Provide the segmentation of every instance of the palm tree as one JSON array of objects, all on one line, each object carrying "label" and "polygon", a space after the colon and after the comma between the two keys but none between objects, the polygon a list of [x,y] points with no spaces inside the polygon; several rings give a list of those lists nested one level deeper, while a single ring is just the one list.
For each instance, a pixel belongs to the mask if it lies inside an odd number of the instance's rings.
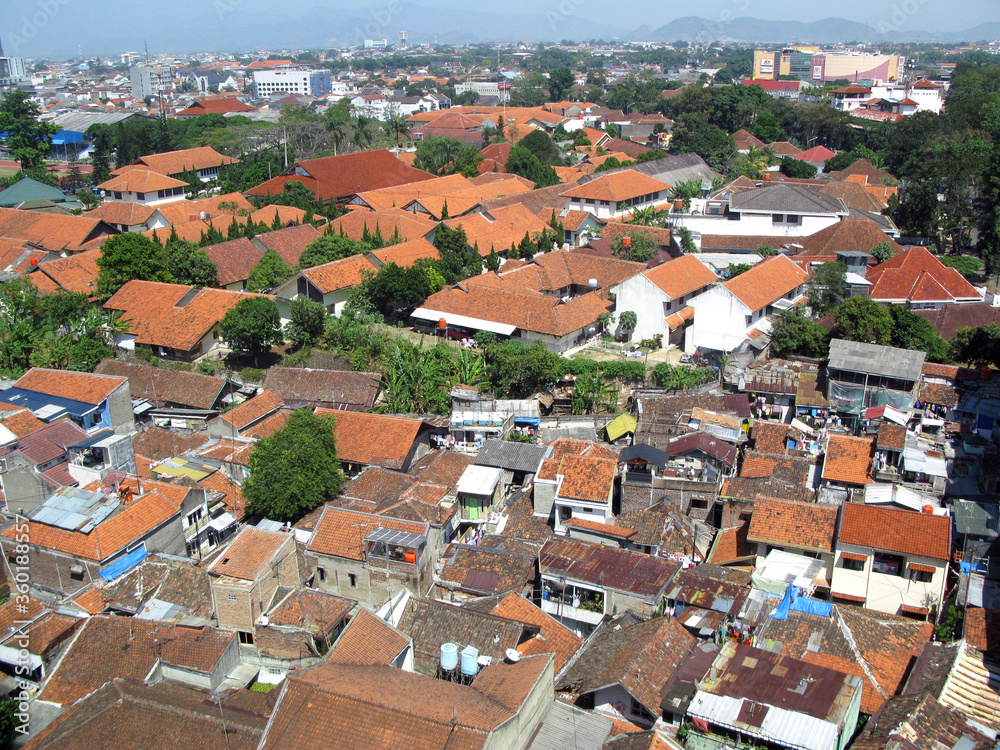
[{"label": "palm tree", "polygon": [[760,149],[751,145],[748,150],[743,156],[745,166],[754,178],[760,178],[771,164],[771,157],[767,149]]},{"label": "palm tree", "polygon": [[406,135],[409,139],[409,132],[412,124],[401,114],[390,115],[383,125],[387,135],[395,137],[397,149],[400,147],[400,135]]},{"label": "palm tree", "polygon": [[461,150],[461,144],[457,139],[447,138],[441,138],[435,145],[435,162],[439,165],[439,171],[443,170],[450,164],[456,160]]},{"label": "palm tree", "polygon": [[334,151],[335,156],[343,144],[347,141],[348,135],[348,124],[345,120],[328,118],[326,121],[326,129],[329,137],[333,143]]},{"label": "palm tree", "polygon": [[377,124],[375,118],[364,115],[359,115],[354,119],[353,126],[352,140],[357,147],[362,148],[366,146],[370,147],[374,143]]},{"label": "palm tree", "polygon": [[723,353],[722,357],[719,360],[718,369],[719,383],[720,387],[724,387],[725,383],[725,373],[727,369],[733,367],[737,364],[736,360],[730,357],[727,353]]}]

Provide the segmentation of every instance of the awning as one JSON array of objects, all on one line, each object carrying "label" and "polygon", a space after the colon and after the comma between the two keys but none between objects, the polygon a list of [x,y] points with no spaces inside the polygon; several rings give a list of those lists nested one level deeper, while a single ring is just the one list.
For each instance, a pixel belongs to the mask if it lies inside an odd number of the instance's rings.
[{"label": "awning", "polygon": [[865,555],[847,552],[842,552],[841,557],[846,559],[863,562],[867,561],[867,556]]},{"label": "awning", "polygon": [[540,424],[540,418],[520,417],[515,417],[513,422],[517,425],[520,424],[524,424],[533,426],[538,427]]},{"label": "awning", "polygon": [[143,543],[141,546],[127,554],[99,572],[102,579],[109,582],[124,574],[139,564],[147,555],[147,551]]},{"label": "awning", "polygon": [[605,426],[607,434],[608,440],[613,442],[630,433],[634,433],[637,427],[637,421],[634,416],[627,414],[621,414]]},{"label": "awning", "polygon": [[830,592],[833,598],[849,601],[861,603],[866,603],[866,597],[837,592]]},{"label": "awning", "polygon": [[209,527],[218,531],[221,531],[236,523],[236,518],[227,512],[222,512],[218,517],[211,519],[208,525]]},{"label": "awning", "polygon": [[909,563],[909,569],[923,572],[934,573],[938,570],[933,566],[915,563]]},{"label": "awning", "polygon": [[[5,645],[0,645],[0,662],[14,666],[19,666],[25,662],[20,655],[20,649]],[[29,653],[27,656],[27,662],[32,671],[42,667],[42,660],[39,656]]]},{"label": "awning", "polygon": [[412,313],[411,317],[429,321],[435,324],[442,318],[446,321],[447,325],[491,332],[509,336],[516,330],[517,326],[450,313],[423,308],[418,308]]},{"label": "awning", "polygon": [[927,608],[904,604],[901,607],[902,611],[907,613],[914,614],[926,617],[931,611]]}]

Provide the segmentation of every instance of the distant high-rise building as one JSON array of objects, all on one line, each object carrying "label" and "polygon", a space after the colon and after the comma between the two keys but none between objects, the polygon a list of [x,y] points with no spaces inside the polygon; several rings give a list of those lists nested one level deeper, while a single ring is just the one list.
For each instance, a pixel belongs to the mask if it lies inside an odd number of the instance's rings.
[{"label": "distant high-rise building", "polygon": [[332,92],[332,73],[327,70],[294,70],[280,69],[265,71],[255,71],[253,89],[255,98],[269,98],[277,94],[285,95],[298,94],[319,97]]},{"label": "distant high-rise building", "polygon": [[130,75],[132,96],[137,99],[143,99],[148,96],[153,96],[159,93],[160,87],[156,69],[150,66],[136,65],[130,68]]},{"label": "distant high-rise building", "polygon": [[845,79],[849,81],[866,81],[876,83],[896,81],[904,74],[906,58],[898,55],[880,55],[863,53],[823,52],[817,47],[798,46],[780,51],[755,50],[752,79],[778,80],[783,76],[806,82],[822,83]]},{"label": "distant high-rise building", "polygon": [[364,39],[364,49],[385,49],[388,45],[387,39]]},{"label": "distant high-rise building", "polygon": [[18,83],[26,78],[26,73],[24,59],[20,57],[6,57],[3,51],[2,42],[0,40],[0,85],[8,85]]}]

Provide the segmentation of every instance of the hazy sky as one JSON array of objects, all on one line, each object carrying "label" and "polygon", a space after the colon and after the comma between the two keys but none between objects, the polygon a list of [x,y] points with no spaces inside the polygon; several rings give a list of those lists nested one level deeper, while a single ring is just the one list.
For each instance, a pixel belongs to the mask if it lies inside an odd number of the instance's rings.
[{"label": "hazy sky", "polygon": [[[461,0],[361,0],[337,3],[314,0],[103,0],[1,0],[0,35],[6,53],[25,56],[74,55],[82,48],[83,55],[110,54],[142,47],[143,39],[149,40],[151,51],[178,52],[202,49],[313,47],[360,32],[368,25],[392,39],[401,27],[418,30],[410,39],[433,34],[461,41],[461,34],[485,38],[518,33],[518,29],[544,29],[545,38],[587,38],[625,34],[644,24],[654,29],[680,17],[697,15],[714,23],[741,16],[778,20],[817,21],[831,16],[903,31],[960,31],[981,23],[1000,21],[999,0],[842,0],[836,3],[795,0],[706,0],[697,3],[644,0],[616,0],[611,14],[606,0],[505,0],[501,3]],[[424,9],[448,9],[438,17]],[[499,14],[508,24],[495,22]]]}]

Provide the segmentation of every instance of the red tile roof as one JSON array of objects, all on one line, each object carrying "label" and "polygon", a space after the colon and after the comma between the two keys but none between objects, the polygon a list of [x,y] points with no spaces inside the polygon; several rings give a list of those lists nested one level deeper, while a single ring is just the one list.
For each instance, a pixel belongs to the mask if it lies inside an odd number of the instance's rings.
[{"label": "red tile roof", "polygon": [[251,195],[262,197],[280,194],[288,181],[302,182],[324,201],[343,200],[360,192],[425,180],[434,179],[433,175],[405,165],[387,150],[357,152],[345,155],[298,161],[287,174],[272,179],[247,191]]},{"label": "red tile roof", "polygon": [[619,202],[654,193],[662,193],[661,197],[666,197],[664,193],[672,188],[669,184],[634,170],[624,170],[620,172],[612,172],[592,180],[579,186],[571,188],[563,194],[565,197],[585,199],[613,201]]},{"label": "red tile roof", "polygon": [[40,368],[32,368],[13,384],[17,388],[94,405],[100,404],[116,390],[129,382],[125,377]]},{"label": "red tile roof", "polygon": [[362,513],[329,505],[324,508],[308,546],[308,551],[312,553],[335,556],[360,561],[366,560],[364,537],[376,529],[382,528],[421,535],[426,535],[429,528],[427,524],[400,520],[385,516]]},{"label": "red tile roof", "polygon": [[166,175],[177,175],[190,170],[201,170],[231,164],[239,163],[240,160],[220,153],[208,146],[202,146],[187,149],[158,153],[140,157],[136,163],[145,165],[151,170]]},{"label": "red tile roof", "polygon": [[942,560],[950,560],[951,540],[951,517],[898,509],[872,506],[859,503],[846,503],[843,507],[843,519],[837,544],[848,544],[893,552]]},{"label": "red tile roof", "polygon": [[552,653],[555,658],[555,670],[557,674],[582,645],[582,639],[560,623],[523,597],[512,591],[500,596],[496,604],[489,613],[495,616],[528,623],[540,629],[537,634],[517,647],[519,653],[525,656]]},{"label": "red tile roof", "polygon": [[860,485],[872,483],[872,458],[874,450],[874,439],[836,435],[830,435],[823,467],[822,478],[835,482]]},{"label": "red tile roof", "polygon": [[838,507],[817,504],[767,499],[760,499],[755,503],[747,539],[753,541],[799,547],[826,552],[833,552],[838,514]]},{"label": "red tile roof", "polygon": [[123,174],[115,176],[97,186],[100,190],[119,192],[133,192],[142,194],[172,189],[179,187],[186,187],[186,183],[163,174],[147,169],[133,169]]},{"label": "red tile roof", "polygon": [[760,310],[790,293],[805,282],[808,277],[806,273],[787,257],[779,254],[769,257],[749,270],[724,283],[726,289],[745,304],[752,311]]},{"label": "red tile roof", "polygon": [[263,256],[263,252],[249,239],[243,237],[202,248],[208,256],[217,266],[217,282],[219,286],[226,287],[234,283],[245,282],[253,269]]},{"label": "red tile roof", "polygon": [[360,609],[336,643],[329,656],[329,660],[333,663],[368,665],[392,665],[394,661],[411,643],[408,637],[378,617],[364,609]]},{"label": "red tile roof", "polygon": [[241,292],[204,288],[197,291],[188,303],[181,305],[184,299],[195,287],[136,280],[130,280],[103,305],[107,309],[123,311],[123,317],[131,320],[137,343],[167,347],[186,352],[193,350],[212,329],[238,302],[258,295]]},{"label": "red tile roof", "polygon": [[563,477],[558,493],[558,497],[596,503],[609,503],[617,469],[617,461],[613,459],[596,458],[587,456],[567,455],[561,458],[556,473]]},{"label": "red tile roof", "polygon": [[83,293],[91,297],[96,294],[99,270],[97,262],[101,255],[101,250],[91,250],[66,257],[40,263],[33,272],[27,274],[26,278],[44,295],[62,291]]},{"label": "red tile roof", "polygon": [[207,569],[214,575],[222,576],[251,581],[255,581],[272,566],[272,561],[290,541],[288,554],[294,555],[295,544],[293,538],[287,533],[274,532],[247,526],[242,529],[224,551],[219,554]]},{"label": "red tile roof", "polygon": [[958,300],[982,299],[976,289],[955,269],[946,267],[924,248],[911,247],[868,271],[866,278],[873,284],[869,294],[870,298],[883,301],[939,301],[950,302]]},{"label": "red tile roof", "polygon": [[381,466],[387,468],[403,470],[423,425],[422,420],[349,411],[337,411],[318,407],[315,412],[319,415],[331,414],[336,420],[335,434],[337,441],[337,453],[340,460],[351,463]]},{"label": "red tile roof", "polygon": [[[257,235],[254,240],[268,249],[275,250],[288,265],[294,268],[298,265],[301,254],[309,245],[321,236],[321,231],[310,224],[302,224]],[[254,217],[255,222],[261,220]],[[265,207],[261,212],[267,212]]]},{"label": "red tile roof", "polygon": [[301,274],[325,295],[339,290],[358,286],[369,275],[376,275],[378,268],[365,255],[357,255],[301,270]]},{"label": "red tile roof", "polygon": [[240,431],[278,409],[284,404],[283,400],[271,391],[265,390],[231,410],[218,417]]},{"label": "red tile roof", "polygon": [[423,238],[417,239],[375,250],[371,253],[377,260],[384,264],[393,263],[404,268],[412,266],[416,261],[425,259],[434,261],[440,257],[439,251],[427,240]]},{"label": "red tile roof", "polygon": [[53,213],[0,208],[0,237],[26,241],[52,252],[75,252],[85,249],[84,244],[99,237],[116,233],[115,229],[110,225],[97,218],[57,214]]},{"label": "red tile roof", "polygon": [[149,399],[153,401],[178,404],[199,409],[210,409],[214,407],[226,384],[226,379],[196,373],[106,359],[99,363],[94,372],[98,374],[125,377],[129,381],[131,397],[135,399]]},{"label": "red tile roof", "polygon": [[674,300],[691,293],[717,280],[717,275],[693,255],[687,254],[646,271],[642,274],[667,295],[669,299]]}]

